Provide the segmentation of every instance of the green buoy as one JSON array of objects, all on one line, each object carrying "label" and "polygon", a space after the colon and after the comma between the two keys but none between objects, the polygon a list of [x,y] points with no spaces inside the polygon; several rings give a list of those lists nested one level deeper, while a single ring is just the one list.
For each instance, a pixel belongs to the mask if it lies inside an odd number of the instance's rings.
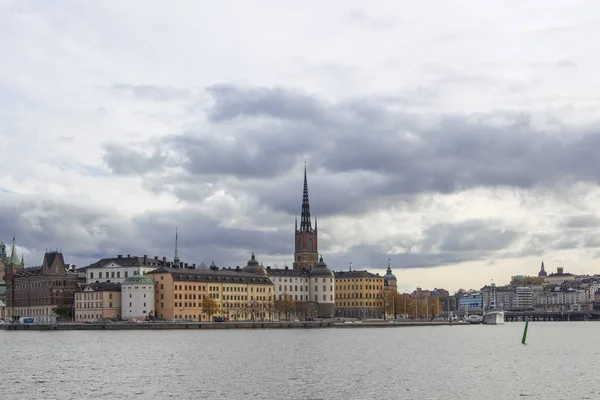
[{"label": "green buoy", "polygon": [[527,318],[523,334],[522,340],[522,344],[526,344],[526,339],[528,327],[529,320]]}]

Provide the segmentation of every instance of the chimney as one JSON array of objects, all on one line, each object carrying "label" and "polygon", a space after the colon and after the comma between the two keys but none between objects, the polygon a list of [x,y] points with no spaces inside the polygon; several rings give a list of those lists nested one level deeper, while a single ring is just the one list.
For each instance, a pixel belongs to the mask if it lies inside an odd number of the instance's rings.
[{"label": "chimney", "polygon": [[154,259],[158,261],[159,257],[157,256],[155,256]]},{"label": "chimney", "polygon": [[286,265],[285,268],[286,271],[290,268]]},{"label": "chimney", "polygon": [[147,265],[147,255],[144,255],[143,258],[143,265]]},{"label": "chimney", "polygon": [[162,260],[162,264],[165,268],[167,266],[166,259],[166,257],[163,257]]},{"label": "chimney", "polygon": [[193,263],[193,268],[196,269],[196,265],[197,264]]},{"label": "chimney", "polygon": [[129,254],[127,254],[127,258],[131,258],[131,255]]},{"label": "chimney", "polygon": [[240,272],[240,267],[238,266],[236,266],[236,272]]},{"label": "chimney", "polygon": [[558,267],[557,270],[557,272],[559,275],[564,273],[564,271],[563,267]]},{"label": "chimney", "polygon": [[120,259],[122,258],[122,255],[117,255],[117,258]]}]

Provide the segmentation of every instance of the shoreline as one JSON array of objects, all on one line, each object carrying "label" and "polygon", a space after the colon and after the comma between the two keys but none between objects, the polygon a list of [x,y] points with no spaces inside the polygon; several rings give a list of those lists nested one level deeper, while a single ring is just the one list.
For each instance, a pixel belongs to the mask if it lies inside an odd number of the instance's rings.
[{"label": "shoreline", "polygon": [[0,330],[11,331],[42,331],[65,330],[149,330],[214,329],[315,329],[338,328],[342,329],[361,328],[391,328],[425,326],[465,326],[470,324],[462,322],[432,321],[413,321],[391,322],[387,321],[373,322],[348,323],[332,321],[294,322],[281,321],[277,322],[212,322],[192,323],[158,322],[91,324],[66,323],[62,324],[23,324],[19,323],[7,324],[0,324]]}]

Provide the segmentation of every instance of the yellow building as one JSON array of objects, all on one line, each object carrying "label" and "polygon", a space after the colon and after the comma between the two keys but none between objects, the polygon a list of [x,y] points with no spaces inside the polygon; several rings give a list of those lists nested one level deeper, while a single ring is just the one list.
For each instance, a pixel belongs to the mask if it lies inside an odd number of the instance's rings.
[{"label": "yellow building", "polygon": [[161,320],[175,320],[208,321],[209,317],[203,312],[202,303],[207,296],[214,299],[218,307],[218,312],[212,316],[227,318],[233,321],[260,320],[271,320],[273,313],[273,284],[267,276],[255,273],[245,272],[241,268],[231,269],[218,269],[213,264],[210,269],[195,269],[162,267],[145,274],[156,282],[155,291],[155,303],[156,317]]},{"label": "yellow building", "polygon": [[381,298],[384,288],[384,278],[377,274],[373,274],[366,271],[339,271],[335,273],[335,295],[336,317],[351,317],[364,319],[375,318],[383,318],[383,310]]},{"label": "yellow building", "polygon": [[81,291],[75,292],[75,318],[76,322],[86,322],[101,321],[104,319],[119,319],[121,315],[121,288],[118,283],[110,282],[104,282],[102,283],[94,283],[84,286]]}]

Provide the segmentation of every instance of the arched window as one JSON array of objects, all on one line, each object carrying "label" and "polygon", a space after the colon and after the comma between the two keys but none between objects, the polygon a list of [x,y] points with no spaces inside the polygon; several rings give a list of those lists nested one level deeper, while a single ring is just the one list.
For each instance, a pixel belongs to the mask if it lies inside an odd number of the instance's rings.
[{"label": "arched window", "polygon": [[313,242],[312,238],[309,238],[308,243],[308,250],[309,252],[313,252]]},{"label": "arched window", "polygon": [[297,251],[301,251],[302,249],[302,238],[299,238],[297,244]]}]

